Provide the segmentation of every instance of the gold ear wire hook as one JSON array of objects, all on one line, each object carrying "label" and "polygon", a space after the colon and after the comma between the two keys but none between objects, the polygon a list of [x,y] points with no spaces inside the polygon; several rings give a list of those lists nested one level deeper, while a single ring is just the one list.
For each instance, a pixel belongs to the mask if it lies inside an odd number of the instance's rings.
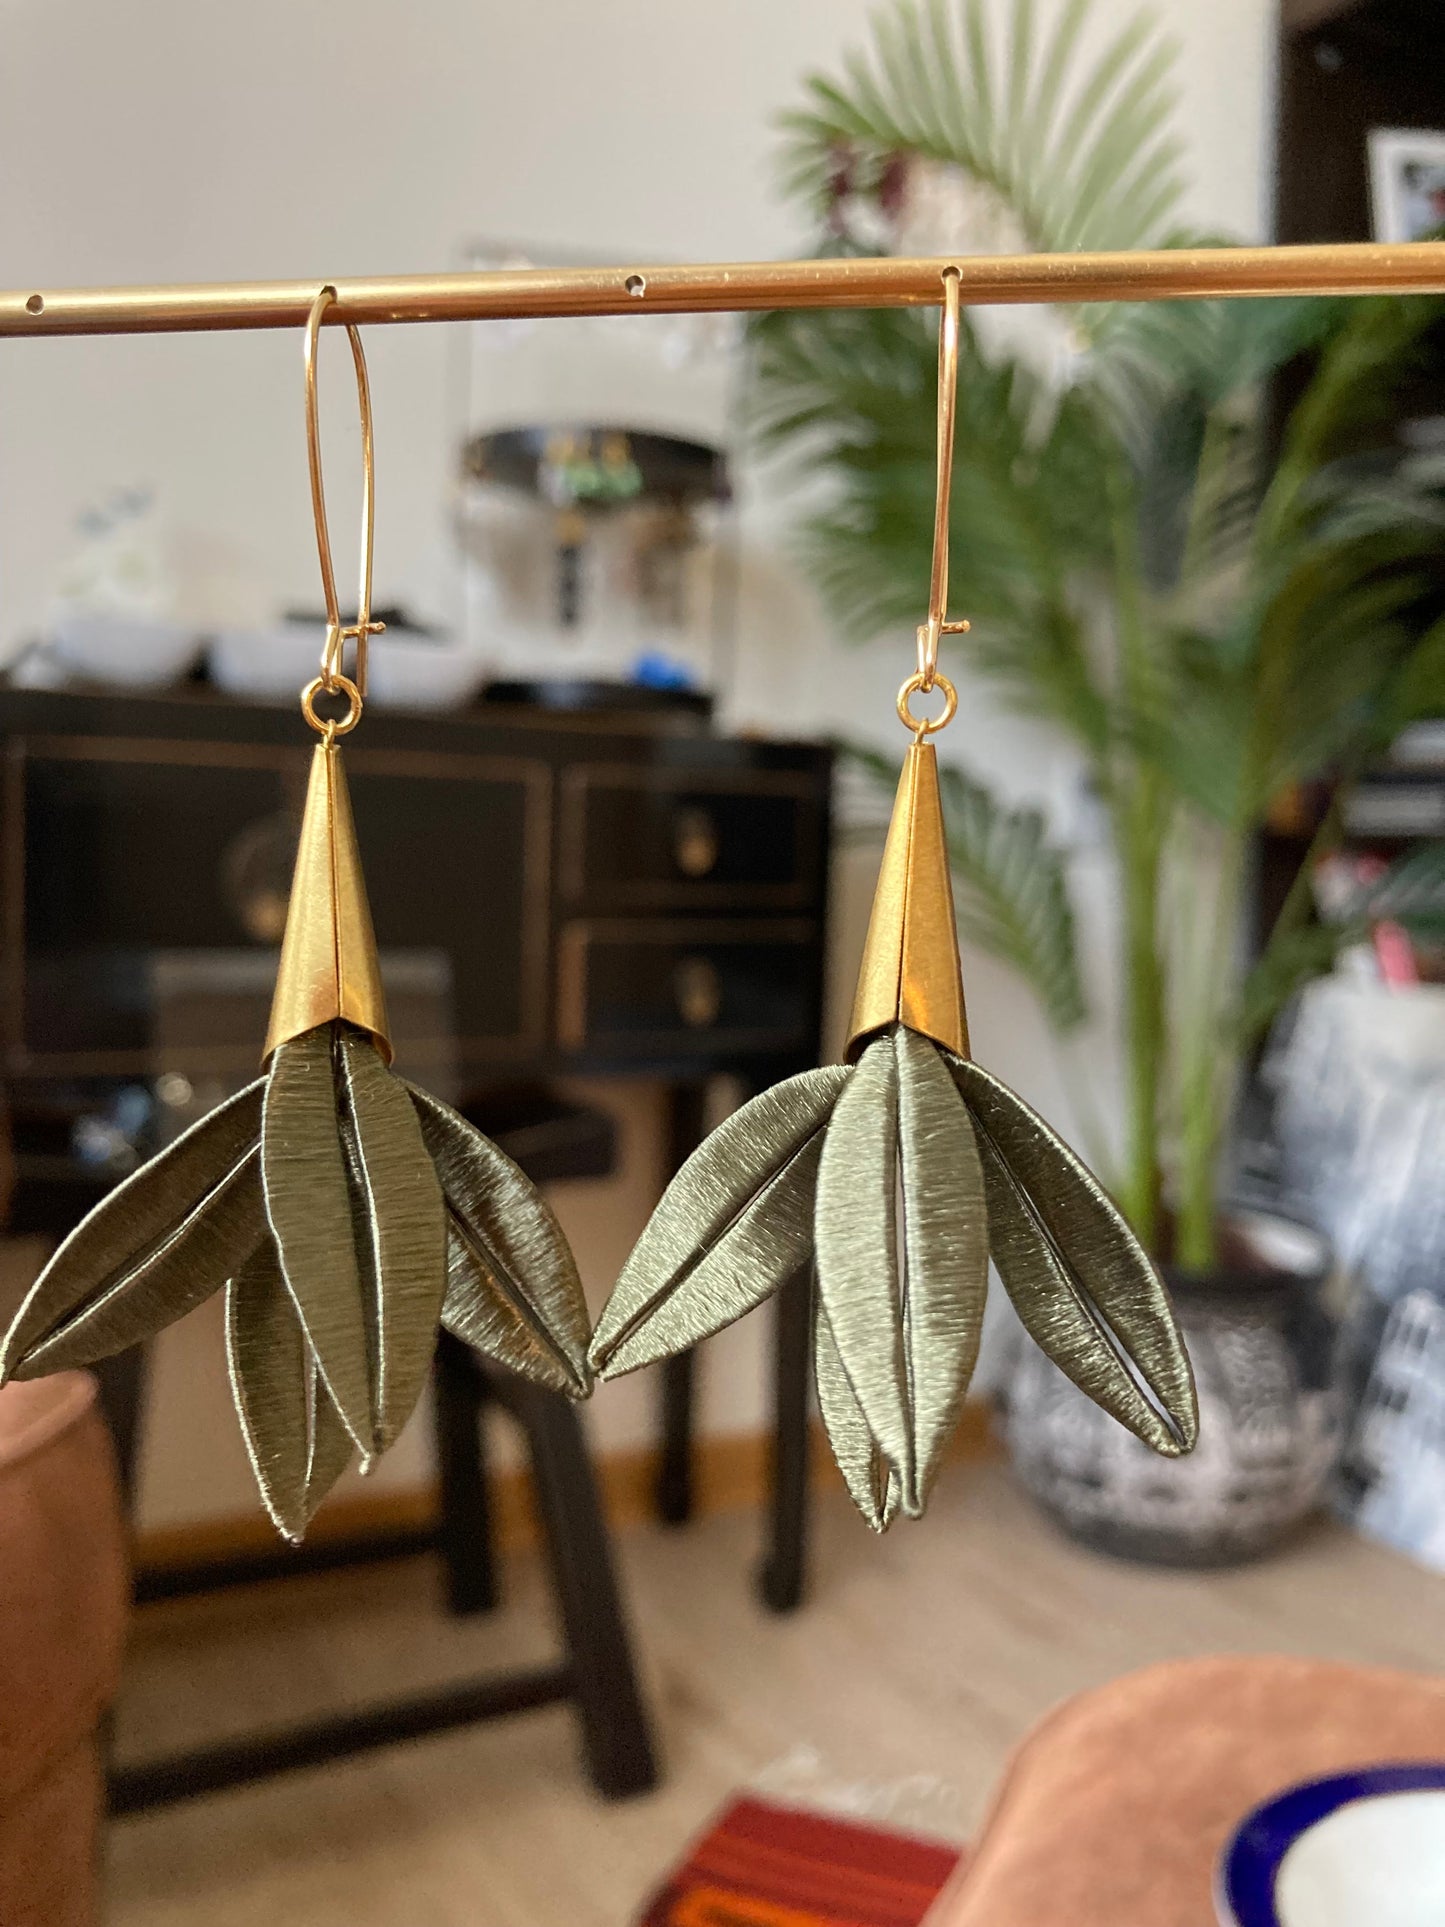
[{"label": "gold ear wire hook", "polygon": [[950,501],[953,466],[961,307],[961,272],[951,266],[943,271],[943,295],[939,341],[937,405],[936,501],[928,619],[917,629],[918,681],[912,686],[926,692],[933,688],[938,672],[939,643],[943,634],[966,633],[971,625],[965,620],[947,621]]},{"label": "gold ear wire hook", "polygon": [[[360,419],[363,484],[357,618],[354,624],[342,625],[336,588],[325,498],[320,438],[317,374],[319,332],[325,310],[337,298],[334,286],[322,286],[311,306],[306,323],[304,349],[306,421],[309,471],[319,560],[327,618],[327,632],[320,659],[321,673],[302,694],[302,707],[308,721],[324,735],[343,734],[355,726],[367,690],[367,638],[383,632],[385,624],[370,620],[374,518],[374,448],[372,411],[366,362],[359,332],[352,324],[345,324],[355,368]],[[319,721],[312,706],[315,695],[322,689],[346,694],[350,704],[348,715],[332,726]],[[356,640],[355,677],[344,675],[344,645],[348,638]]]}]

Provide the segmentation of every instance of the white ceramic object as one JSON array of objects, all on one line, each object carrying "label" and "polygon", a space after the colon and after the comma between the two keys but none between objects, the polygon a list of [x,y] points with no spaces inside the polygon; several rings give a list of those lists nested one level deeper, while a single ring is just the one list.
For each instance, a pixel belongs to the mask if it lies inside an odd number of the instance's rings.
[{"label": "white ceramic object", "polygon": [[1435,1927],[1445,1922],[1445,1790],[1420,1790],[1360,1800],[1340,1808],[1303,1834],[1286,1853],[1276,1878],[1275,1904],[1283,1927]]},{"label": "white ceramic object", "polygon": [[259,700],[293,698],[318,671],[325,630],[320,623],[282,622],[269,629],[223,631],[214,638],[207,657],[212,680],[229,694]]},{"label": "white ceramic object", "polygon": [[479,688],[486,674],[486,661],[478,651],[454,638],[411,635],[394,637],[384,633],[371,641],[368,659],[368,699],[381,706],[427,711],[452,709],[468,701]]},{"label": "white ceramic object", "polygon": [[161,687],[174,683],[187,673],[200,653],[201,639],[192,627],[161,616],[115,613],[76,606],[59,607],[51,623],[51,652],[71,676],[128,687]]},{"label": "white ceramic object", "polygon": [[1216,1893],[1218,1916],[1224,1927],[1440,1927],[1445,1921],[1445,1766],[1423,1763],[1366,1768],[1288,1789],[1247,1816],[1222,1856]]}]

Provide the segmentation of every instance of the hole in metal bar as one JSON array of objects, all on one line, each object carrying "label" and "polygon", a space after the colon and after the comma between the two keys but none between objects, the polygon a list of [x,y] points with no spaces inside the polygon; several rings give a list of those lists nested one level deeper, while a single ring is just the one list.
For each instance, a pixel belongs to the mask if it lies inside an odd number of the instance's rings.
[{"label": "hole in metal bar", "polygon": [[628,294],[637,299],[646,295],[646,277],[635,273],[628,276],[624,284]]},{"label": "hole in metal bar", "polygon": [[30,295],[25,304],[28,312],[34,315],[39,315],[44,311],[45,305],[44,297],[38,293]]}]

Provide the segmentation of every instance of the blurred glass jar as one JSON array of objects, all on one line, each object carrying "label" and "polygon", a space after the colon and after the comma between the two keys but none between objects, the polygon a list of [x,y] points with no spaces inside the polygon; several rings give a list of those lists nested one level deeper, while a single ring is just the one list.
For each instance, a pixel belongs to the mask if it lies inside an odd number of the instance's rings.
[{"label": "blurred glass jar", "polygon": [[[476,323],[465,329],[453,522],[462,560],[464,632],[495,678],[626,683],[717,692],[731,668],[733,551],[729,460],[741,335],[734,316],[629,315]],[[529,251],[480,244],[468,251],[467,267],[478,270],[536,265]]]}]

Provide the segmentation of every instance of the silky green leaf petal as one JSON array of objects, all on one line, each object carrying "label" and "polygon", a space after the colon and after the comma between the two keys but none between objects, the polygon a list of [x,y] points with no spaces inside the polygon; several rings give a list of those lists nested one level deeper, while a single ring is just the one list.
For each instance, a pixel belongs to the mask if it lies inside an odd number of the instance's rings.
[{"label": "silky green leaf petal", "polygon": [[893,1038],[898,1070],[899,1136],[905,1248],[904,1330],[914,1448],[914,1487],[905,1482],[903,1504],[912,1515],[920,1513],[959,1417],[978,1353],[988,1281],[989,1234],[983,1172],[967,1110],[941,1053],[931,1041],[900,1025]]},{"label": "silky green leaf petal", "polygon": [[898,1480],[876,1444],[844,1368],[822,1302],[815,1306],[814,1333],[814,1365],[819,1407],[836,1462],[855,1505],[874,1532],[885,1532],[896,1512],[900,1494]]},{"label": "silky green leaf petal", "polygon": [[877,1445],[899,1472],[905,1496],[916,1490],[913,1432],[904,1345],[897,1219],[899,1150],[898,1077],[892,1032],[867,1045],[828,1123],[817,1184],[816,1245],[819,1291],[842,1363]]},{"label": "silky green leaf petal", "polygon": [[[667,1295],[633,1325],[623,1328],[614,1343],[594,1346],[604,1377],[615,1377],[692,1348],[755,1308],[783,1284],[812,1255],[815,1189],[824,1136],[820,1128],[764,1183],[745,1210],[717,1243],[695,1255],[698,1261],[675,1279]],[[655,1241],[638,1268],[621,1276],[630,1288],[659,1252]]]},{"label": "silky green leaf petal", "polygon": [[353,1444],[332,1404],[309,1351],[270,1239],[266,1239],[227,1287],[227,1354],[232,1390],[246,1448],[267,1511],[281,1534],[298,1543],[317,1507],[351,1460]]},{"label": "silky green leaf petal", "polygon": [[200,1204],[170,1240],[123,1274],[101,1294],[24,1355],[13,1376],[24,1379],[89,1365],[150,1339],[210,1297],[266,1236],[258,1168],[259,1152],[254,1146]]},{"label": "silky green leaf petal", "polygon": [[246,1449],[265,1507],[277,1529],[291,1541],[300,1541],[307,1521],[307,1476],[310,1450],[308,1401],[310,1360],[295,1307],[284,1281],[271,1239],[267,1238],[228,1283],[226,1295],[226,1348],[231,1387]]},{"label": "silky green leaf petal", "polygon": [[[1164,1285],[1115,1206],[1069,1147],[1009,1088],[972,1062],[954,1061],[950,1067],[974,1117],[988,1191],[992,1255],[1021,1320],[1035,1341],[1084,1392],[1156,1450],[1170,1457],[1193,1448],[1199,1417],[1192,1372]],[[1142,1390],[1124,1359],[1130,1360],[1169,1422]]]},{"label": "silky green leaf petal", "polygon": [[[92,1350],[86,1337],[74,1362],[89,1363],[108,1354],[103,1333],[130,1328],[116,1325],[118,1297],[133,1280],[140,1300],[135,1307],[136,1337],[121,1336],[115,1349],[148,1337],[222,1285],[232,1262],[247,1256],[217,1233],[246,1235],[242,1217],[226,1207],[221,1225],[207,1224],[211,1203],[222,1203],[221,1185],[254,1144],[260,1125],[262,1082],[258,1080],[210,1113],[113,1189],[62,1242],[21,1304],[0,1347],[0,1383],[45,1341],[73,1324],[79,1342],[83,1322],[105,1305]],[[52,1371],[71,1361],[57,1354]]]},{"label": "silky green leaf petal", "polygon": [[589,1385],[577,1366],[543,1329],[535,1312],[523,1306],[518,1295],[510,1292],[493,1270],[489,1253],[472,1240],[464,1223],[448,1205],[448,1280],[441,1321],[447,1330],[487,1358],[549,1390],[575,1398],[585,1396]]},{"label": "silky green leaf petal", "polygon": [[372,1420],[368,1341],[335,1083],[332,1026],[328,1023],[280,1045],[272,1055],[263,1104],[261,1158],[266,1207],[283,1273],[317,1365],[346,1428],[365,1455],[380,1450]]},{"label": "silky green leaf petal", "polygon": [[379,1450],[395,1441],[414,1408],[429,1375],[447,1280],[446,1220],[441,1189],[407,1086],[389,1070],[369,1035],[345,1023],[337,1025],[337,1060],[343,1137],[352,1179],[352,1202],[372,1371],[372,1430]]},{"label": "silky green leaf petal", "polygon": [[308,1523],[350,1463],[354,1449],[353,1442],[330,1397],[313,1358],[309,1366],[309,1399],[311,1418],[311,1436],[306,1479],[306,1518]]},{"label": "silky green leaf petal", "polygon": [[443,1102],[414,1086],[408,1086],[427,1149],[435,1165],[448,1208],[448,1283],[441,1321],[459,1337],[535,1381],[583,1398],[591,1387],[586,1355],[591,1325],[573,1255],[550,1207],[530,1179],[494,1143]]},{"label": "silky green leaf petal", "polygon": [[687,1349],[753,1309],[797,1271],[812,1255],[814,1193],[825,1122],[850,1073],[846,1066],[834,1066],[799,1074],[749,1100],[720,1124],[674,1176],[620,1276],[599,1321],[591,1353],[594,1367],[609,1378]]}]

